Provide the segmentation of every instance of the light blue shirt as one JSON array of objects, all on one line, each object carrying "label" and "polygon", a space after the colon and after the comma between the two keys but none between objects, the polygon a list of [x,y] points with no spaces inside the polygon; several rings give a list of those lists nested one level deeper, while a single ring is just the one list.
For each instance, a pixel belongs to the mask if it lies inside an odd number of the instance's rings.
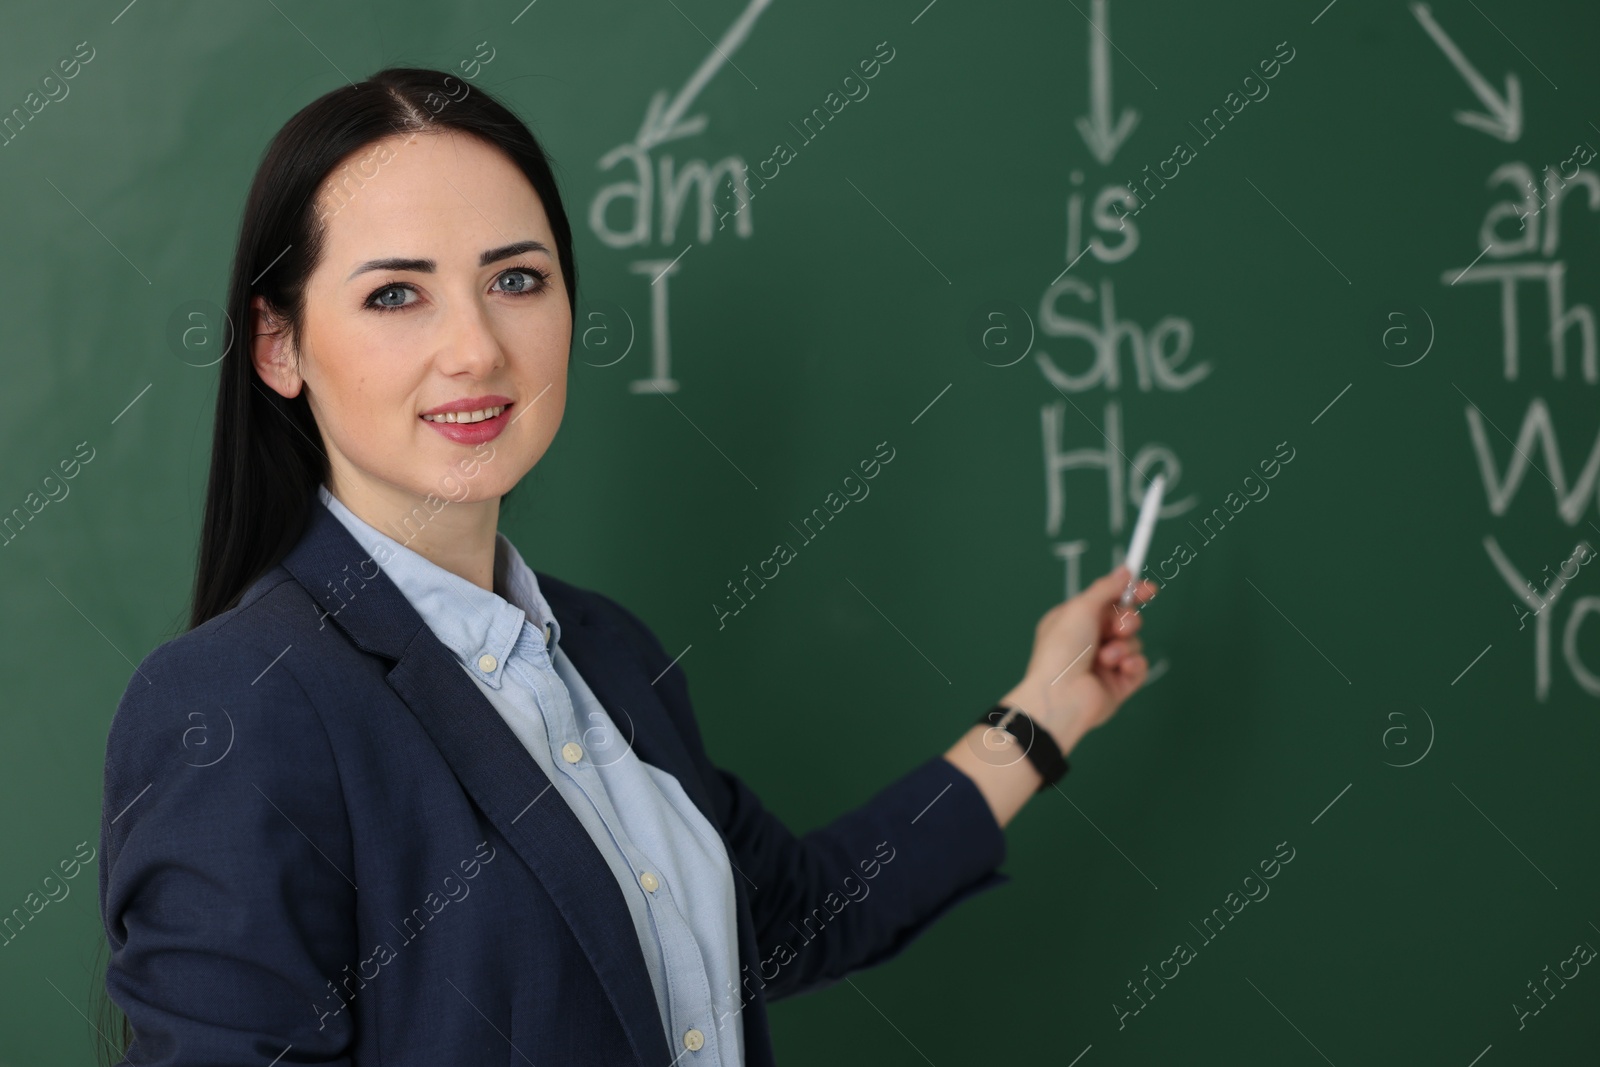
[{"label": "light blue shirt", "polygon": [[629,744],[630,732],[619,732],[559,645],[560,625],[539,590],[536,577],[507,538],[497,531],[492,593],[435,564],[369,525],[319,484],[318,496],[394,583],[526,747],[560,796],[540,796],[531,803],[564,802],[573,810],[614,872],[631,914],[677,1066],[741,1067],[745,1058],[738,986],[738,941],[732,868],[719,836],[672,775],[639,759]]}]

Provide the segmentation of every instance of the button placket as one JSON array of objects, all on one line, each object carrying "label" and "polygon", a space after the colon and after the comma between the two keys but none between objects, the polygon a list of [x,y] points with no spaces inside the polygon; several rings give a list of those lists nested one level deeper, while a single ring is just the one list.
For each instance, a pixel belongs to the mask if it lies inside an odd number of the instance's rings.
[{"label": "button placket", "polygon": [[[677,950],[680,943],[699,944],[671,889],[649,864],[648,858],[634,848],[625,848],[634,870],[638,873],[638,883],[645,891],[645,897],[653,922],[672,927],[677,937],[663,936],[659,941],[664,964],[668,971],[692,976],[691,980],[697,988],[683,998],[700,1005],[714,1020],[718,1006],[710,991],[710,980],[703,960],[698,951],[691,950],[681,957]],[[679,990],[675,989],[669,993],[669,1018],[679,1025],[702,1013],[695,1010],[679,1010]],[[684,1041],[688,1041],[687,1033],[699,1034],[691,1051],[698,1051],[706,1042],[705,1033],[697,1028],[690,1028],[685,1034]]]},{"label": "button placket", "polygon": [[[676,939],[662,940],[662,949],[670,970],[689,975],[697,988],[686,998],[714,1018],[717,1005],[711,994],[709,977],[703,960],[697,950],[689,952],[684,960],[677,960]],[[652,914],[658,923],[664,921],[673,925],[692,944],[696,944],[686,916],[680,910],[668,887],[661,885],[667,890],[661,893],[651,892],[646,897],[653,903],[660,902],[668,913],[665,919],[652,907]],[[706,1043],[706,1036],[699,1028],[691,1027],[683,1033],[684,1047],[691,1051],[699,1051]],[[681,1013],[675,1010],[671,1015],[681,1023],[700,1014],[700,1009]],[[674,1007],[678,998],[673,997]]]},{"label": "button placket", "polygon": [[[692,927],[659,869],[634,847],[623,844],[624,834],[604,788],[604,779],[582,740],[577,701],[557,671],[548,647],[536,649],[539,633],[538,624],[531,622],[523,648],[530,655],[507,661],[506,667],[532,689],[542,714],[552,752],[560,752],[562,768],[590,800],[616,844],[627,856],[651,918],[668,935],[658,938],[666,972],[679,974],[686,984],[668,991],[668,1016],[686,1051],[701,1051],[710,1043],[710,1058],[694,1057],[698,1061],[715,1063],[719,1036],[689,1024],[708,1017],[715,1019],[718,1005],[711,995],[709,974],[698,950]],[[573,727],[579,731],[574,740]]]}]

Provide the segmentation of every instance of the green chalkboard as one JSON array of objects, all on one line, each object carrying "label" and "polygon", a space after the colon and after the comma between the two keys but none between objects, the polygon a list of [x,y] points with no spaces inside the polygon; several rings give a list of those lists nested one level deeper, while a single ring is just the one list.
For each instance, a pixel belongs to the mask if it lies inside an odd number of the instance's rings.
[{"label": "green chalkboard", "polygon": [[[271,134],[314,96],[389,64],[447,67],[516,107],[554,155],[577,236],[581,303],[565,425],[501,522],[533,566],[616,597],[680,650],[709,749],[799,830],[821,824],[951,742],[1022,674],[1038,615],[1118,560],[1148,476],[1172,483],[1149,563],[1166,588],[1146,615],[1154,678],[1007,829],[1010,885],[961,906],[894,962],[771,1011],[783,1061],[838,1064],[1573,1063],[1600,1048],[1600,981],[1584,963],[1600,936],[1595,754],[1600,743],[1600,572],[1584,566],[1600,543],[1597,328],[1600,199],[1595,9],[1555,2],[1037,3],[678,0],[663,2],[62,2],[9,9],[0,38],[0,185],[7,411],[0,502],[6,713],[0,739],[0,1066],[90,1063],[103,950],[95,887],[105,729],[136,662],[184,627],[204,486],[225,276],[247,183]],[[799,526],[880,449],[893,460],[801,543]],[[737,602],[731,587],[786,540],[797,549],[778,577]]]}]

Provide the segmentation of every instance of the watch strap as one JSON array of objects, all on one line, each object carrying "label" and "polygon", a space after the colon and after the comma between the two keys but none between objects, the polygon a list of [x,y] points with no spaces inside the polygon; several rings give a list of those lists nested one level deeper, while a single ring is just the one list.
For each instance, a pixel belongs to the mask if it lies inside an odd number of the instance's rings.
[{"label": "watch strap", "polygon": [[1069,763],[1050,733],[1038,724],[1020,708],[997,704],[977,719],[979,724],[1006,730],[1021,744],[1025,755],[1043,779],[1038,789],[1042,790],[1057,783],[1069,771]]}]

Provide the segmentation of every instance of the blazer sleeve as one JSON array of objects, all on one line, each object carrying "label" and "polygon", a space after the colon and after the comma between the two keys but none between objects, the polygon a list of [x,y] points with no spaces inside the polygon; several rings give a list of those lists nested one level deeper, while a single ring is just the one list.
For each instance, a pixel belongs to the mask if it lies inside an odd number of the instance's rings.
[{"label": "blazer sleeve", "polygon": [[329,989],[347,962],[356,959],[354,870],[350,830],[333,755],[320,717],[286,662],[226,638],[226,629],[201,629],[169,642],[147,656],[119,702],[106,743],[99,902],[109,946],[106,991],[130,1022],[135,1038],[122,1063],[174,1067],[262,1067],[284,1054],[284,1063],[348,1065],[353,1015]]},{"label": "blazer sleeve", "polygon": [[1005,836],[974,782],[941,755],[926,759],[876,793],[866,803],[803,835],[795,836],[738,776],[711,763],[705,751],[689,699],[686,677],[647,626],[615,601],[609,601],[634,633],[646,667],[683,736],[709,790],[721,828],[734,852],[731,858],[746,881],[761,958],[778,971],[773,978],[762,968],[767,1000],[828,987],[852,972],[893,959],[957,903],[1012,880],[997,869],[1006,856]]}]

